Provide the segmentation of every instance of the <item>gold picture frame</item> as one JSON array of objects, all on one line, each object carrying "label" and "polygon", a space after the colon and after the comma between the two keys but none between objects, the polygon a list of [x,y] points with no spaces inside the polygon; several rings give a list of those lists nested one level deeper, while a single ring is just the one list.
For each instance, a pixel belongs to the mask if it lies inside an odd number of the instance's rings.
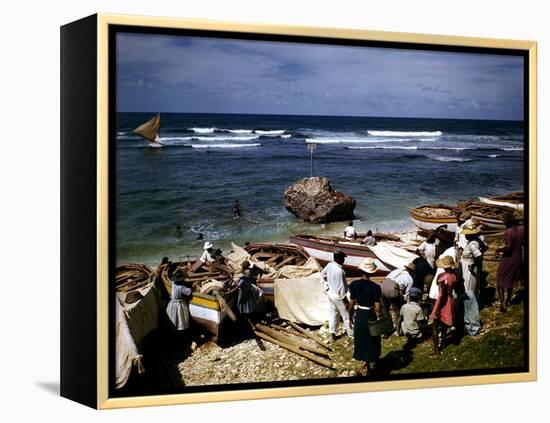
[{"label": "gold picture frame", "polygon": [[[90,27],[95,29],[96,61],[96,112],[95,126],[97,141],[95,145],[95,220],[95,263],[90,264],[95,268],[95,311],[92,318],[95,322],[95,359],[96,383],[93,398],[91,392],[76,395],[72,390],[87,390],[67,382],[64,389],[63,378],[70,379],[73,368],[69,365],[62,376],[62,395],[99,409],[241,400],[393,390],[534,381],[537,377],[537,273],[536,259],[537,237],[537,42],[526,41],[362,30],[352,29],[270,25],[204,20],[99,14],[94,16]],[[520,50],[527,53],[528,63],[528,123],[528,144],[529,234],[529,284],[528,371],[519,373],[494,374],[415,379],[394,381],[380,381],[308,386],[235,390],[216,392],[189,393],[115,398],[109,396],[109,346],[111,341],[109,321],[109,208],[109,109],[112,105],[109,99],[109,30],[110,26],[135,26],[147,28],[206,30],[235,33],[326,38],[334,39],[423,44],[432,46],[467,47]],[[74,332],[66,330],[66,344],[77,342]],[[62,311],[69,319],[71,311],[64,308],[62,300]],[[68,358],[70,348],[63,355]],[[65,124],[71,116],[65,115]],[[71,248],[67,242],[64,248]]]}]

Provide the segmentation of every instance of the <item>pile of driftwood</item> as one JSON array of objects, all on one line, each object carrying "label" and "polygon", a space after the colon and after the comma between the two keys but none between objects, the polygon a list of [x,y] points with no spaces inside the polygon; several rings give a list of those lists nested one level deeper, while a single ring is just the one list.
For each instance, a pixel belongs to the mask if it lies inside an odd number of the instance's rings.
[{"label": "pile of driftwood", "polygon": [[[249,321],[249,323],[256,336],[266,341],[270,342],[297,354],[318,364],[325,367],[334,368],[328,352],[332,352],[332,348],[324,343],[322,339],[289,320],[287,328],[276,324],[264,325],[259,323],[255,324]],[[306,341],[314,341],[314,344]]]}]

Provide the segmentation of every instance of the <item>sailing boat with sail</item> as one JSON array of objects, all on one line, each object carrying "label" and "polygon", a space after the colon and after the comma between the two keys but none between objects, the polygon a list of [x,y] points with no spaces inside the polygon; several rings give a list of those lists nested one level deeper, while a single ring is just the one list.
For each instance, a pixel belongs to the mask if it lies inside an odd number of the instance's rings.
[{"label": "sailing boat with sail", "polygon": [[159,135],[160,129],[160,112],[152,118],[135,129],[133,132],[141,136],[149,141],[151,146],[157,147],[162,146]]}]

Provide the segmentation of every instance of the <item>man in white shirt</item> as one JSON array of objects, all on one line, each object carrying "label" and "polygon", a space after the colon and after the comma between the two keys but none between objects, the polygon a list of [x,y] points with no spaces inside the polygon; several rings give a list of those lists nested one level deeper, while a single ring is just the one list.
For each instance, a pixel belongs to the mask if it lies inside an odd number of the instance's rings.
[{"label": "man in white shirt", "polygon": [[435,269],[435,264],[437,248],[439,244],[439,240],[435,236],[435,234],[431,234],[425,241],[421,243],[417,250],[422,256],[426,258],[432,269]]},{"label": "man in white shirt", "polygon": [[330,263],[322,270],[321,275],[327,282],[328,286],[327,297],[329,301],[329,330],[332,340],[336,340],[336,334],[338,325],[341,317],[345,330],[348,336],[353,337],[353,332],[350,325],[349,313],[346,306],[345,300],[348,289],[345,273],[343,266],[346,257],[345,253],[339,251],[334,253],[334,261]]},{"label": "man in white shirt", "polygon": [[353,221],[351,221],[347,224],[349,225],[344,229],[344,235],[345,239],[350,240],[355,240],[357,237],[357,233],[353,225]]},{"label": "man in white shirt", "polygon": [[409,292],[413,284],[413,277],[415,269],[415,265],[412,263],[408,263],[404,269],[395,269],[387,275],[381,286],[382,297],[381,300],[386,313],[390,312],[396,329],[397,330],[401,306],[409,299]]}]

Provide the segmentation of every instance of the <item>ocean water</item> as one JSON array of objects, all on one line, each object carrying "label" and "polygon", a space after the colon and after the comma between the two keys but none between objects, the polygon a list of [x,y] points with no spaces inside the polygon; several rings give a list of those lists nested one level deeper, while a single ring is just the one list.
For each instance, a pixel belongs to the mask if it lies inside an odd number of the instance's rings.
[{"label": "ocean water", "polygon": [[[341,234],[345,222],[319,225],[301,222],[285,209],[283,196],[285,188],[301,178],[310,176],[310,157],[307,144],[316,143],[313,175],[330,177],[333,188],[355,197],[357,201],[355,226],[360,230],[401,231],[415,228],[408,216],[408,209],[422,203],[444,202],[451,203],[479,196],[492,196],[523,189],[523,123],[499,121],[307,116],[193,114],[161,113],[161,148],[150,147],[148,142],[132,134],[132,129],[152,117],[150,113],[118,113],[116,139],[116,262],[138,262],[155,266],[164,255],[174,259],[185,257],[194,258],[201,253],[203,241],[196,240],[199,233],[227,253],[232,241],[242,245],[246,241],[286,241],[289,233]],[[232,206],[236,198],[240,202],[243,215],[241,219],[233,219]],[[175,225],[181,225],[183,236],[176,237]]]}]

